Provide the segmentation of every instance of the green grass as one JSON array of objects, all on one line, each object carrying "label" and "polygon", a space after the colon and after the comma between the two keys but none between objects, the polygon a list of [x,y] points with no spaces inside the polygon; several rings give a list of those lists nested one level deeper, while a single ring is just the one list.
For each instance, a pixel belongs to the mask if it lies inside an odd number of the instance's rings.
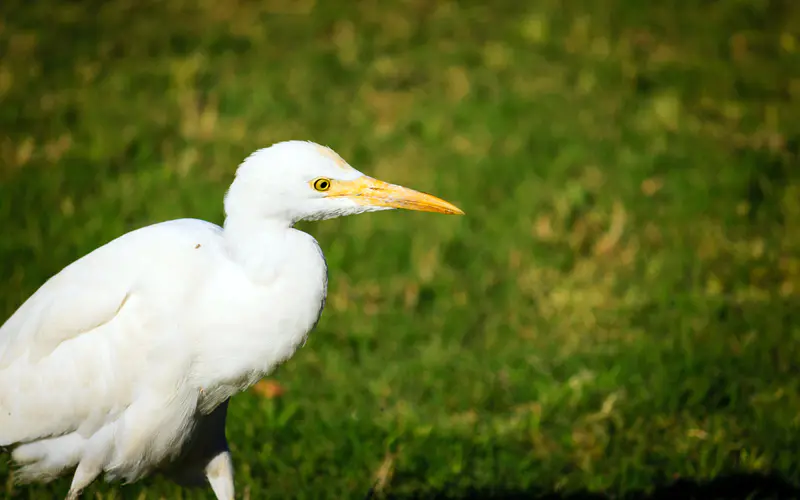
[{"label": "green grass", "polygon": [[[38,2],[5,0],[0,8],[0,319],[4,320],[49,276],[98,245],[140,225],[187,216],[222,222],[221,199],[239,161],[256,148],[293,137],[328,144],[365,173],[437,194],[466,210],[464,218],[393,212],[302,225],[319,240],[330,265],[329,305],[307,345],[273,375],[286,393],[270,400],[251,391],[233,399],[227,432],[233,448],[239,498],[363,498],[379,475],[388,495],[459,495],[469,490],[623,494],[653,492],[679,478],[698,484],[733,474],[773,475],[800,485],[800,8],[793,1],[678,2],[561,1],[433,2],[418,0],[346,1],[192,1]],[[209,490],[184,490],[156,477],[131,486],[93,484],[86,498],[213,498]],[[8,499],[38,499],[66,493],[68,479],[46,486],[14,487],[1,456],[0,480]]]}]

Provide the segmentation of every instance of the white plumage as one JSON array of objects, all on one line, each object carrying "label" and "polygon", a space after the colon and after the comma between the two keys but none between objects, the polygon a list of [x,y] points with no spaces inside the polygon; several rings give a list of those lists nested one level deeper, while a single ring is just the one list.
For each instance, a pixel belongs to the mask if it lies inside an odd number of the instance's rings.
[{"label": "white plumage", "polygon": [[157,469],[168,469],[179,482],[196,483],[208,480],[219,500],[232,500],[234,493],[232,466],[224,431],[228,398],[250,386],[292,355],[318,320],[325,302],[327,279],[325,258],[313,237],[291,227],[299,220],[316,220],[389,208],[404,208],[445,213],[462,213],[459,209],[435,197],[372,179],[352,168],[333,151],[310,142],[288,141],[257,151],[241,164],[225,199],[225,229],[201,220],[185,219],[151,225],[126,234],[75,261],[45,283],[0,328],[0,446],[12,446],[17,479],[47,481],[75,468],[68,498],[74,498],[102,472],[110,479],[136,480]]}]

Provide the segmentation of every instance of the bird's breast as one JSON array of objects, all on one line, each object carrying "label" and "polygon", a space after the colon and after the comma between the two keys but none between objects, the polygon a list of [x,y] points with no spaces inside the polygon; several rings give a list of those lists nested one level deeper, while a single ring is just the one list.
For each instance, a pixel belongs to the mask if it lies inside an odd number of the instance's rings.
[{"label": "bird's breast", "polygon": [[310,236],[300,233],[301,237],[290,241],[279,267],[269,282],[254,283],[245,273],[228,270],[220,274],[214,288],[197,302],[195,326],[200,333],[196,349],[195,378],[201,392],[213,397],[208,406],[212,407],[235,393],[244,389],[271,371],[280,363],[291,357],[319,320],[325,301],[327,290],[327,269],[324,257],[316,242]]}]

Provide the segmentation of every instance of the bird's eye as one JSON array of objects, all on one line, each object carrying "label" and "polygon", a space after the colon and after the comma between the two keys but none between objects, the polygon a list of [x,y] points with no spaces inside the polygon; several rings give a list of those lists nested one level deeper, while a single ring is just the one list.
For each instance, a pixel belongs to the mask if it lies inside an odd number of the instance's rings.
[{"label": "bird's eye", "polygon": [[329,190],[331,186],[331,181],[326,178],[319,178],[313,181],[313,186],[315,190],[322,192]]}]

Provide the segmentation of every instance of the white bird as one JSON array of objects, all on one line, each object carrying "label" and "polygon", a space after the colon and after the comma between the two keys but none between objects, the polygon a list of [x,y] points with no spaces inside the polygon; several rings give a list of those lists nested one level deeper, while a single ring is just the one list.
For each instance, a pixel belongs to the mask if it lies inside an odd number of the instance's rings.
[{"label": "white bird", "polygon": [[48,280],[0,327],[0,447],[12,447],[12,459],[20,465],[14,477],[22,481],[47,481],[75,469],[67,499],[73,499],[103,472],[108,480],[123,479],[131,483],[152,472],[167,470],[182,484],[208,481],[218,500],[234,499],[233,469],[224,430],[229,397],[249,387],[294,353],[318,321],[325,303],[328,266],[314,237],[293,228],[294,223],[395,208],[463,215],[462,210],[436,197],[368,177],[352,167],[331,149],[309,142],[288,140],[257,151],[242,162],[224,200],[225,228],[197,219],[172,220],[129,232],[82,257]]}]

